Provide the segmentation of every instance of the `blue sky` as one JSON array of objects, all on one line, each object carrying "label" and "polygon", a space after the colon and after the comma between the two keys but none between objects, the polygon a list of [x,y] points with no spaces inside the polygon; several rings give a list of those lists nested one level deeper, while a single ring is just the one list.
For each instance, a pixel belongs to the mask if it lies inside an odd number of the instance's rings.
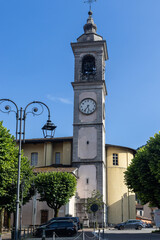
[{"label": "blue sky", "polygon": [[[30,102],[36,100],[46,103],[50,107],[52,120],[57,126],[55,137],[72,136],[73,132],[73,91],[71,83],[74,79],[74,57],[70,45],[71,42],[76,42],[76,40],[83,32],[83,26],[87,21],[89,5],[83,3],[83,0],[63,0],[59,1],[51,0],[0,0],[0,90],[0,98],[8,98],[14,101],[20,107],[24,107]],[[97,27],[97,33],[101,35],[106,39],[108,48],[109,59],[106,63],[106,84],[108,92],[106,99],[106,143],[131,147],[136,148],[146,143],[148,139],[160,130],[160,112],[159,108],[160,98],[160,27],[160,0],[98,0],[92,5],[93,17]],[[40,117],[34,117],[30,114],[27,115],[26,126],[26,138],[34,138],[43,137],[40,129],[44,124],[47,118],[47,112],[45,111]],[[0,113],[0,120],[3,120],[6,127],[10,129],[13,135],[15,132],[15,118],[14,113],[6,114]]]}]

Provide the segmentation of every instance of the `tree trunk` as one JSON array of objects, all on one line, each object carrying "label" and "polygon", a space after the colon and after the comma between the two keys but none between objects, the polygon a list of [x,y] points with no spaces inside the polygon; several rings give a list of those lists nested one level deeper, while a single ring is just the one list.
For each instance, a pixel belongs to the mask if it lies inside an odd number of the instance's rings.
[{"label": "tree trunk", "polygon": [[8,212],[8,226],[9,232],[11,229],[11,214],[12,213]]},{"label": "tree trunk", "polygon": [[3,221],[3,216],[4,210],[2,208],[0,211],[0,235],[2,233]]},{"label": "tree trunk", "polygon": [[58,217],[59,209],[55,208],[57,209],[54,209],[54,217]]},{"label": "tree trunk", "polygon": [[0,236],[2,232],[2,210],[0,210]]},{"label": "tree trunk", "polygon": [[16,214],[17,213],[13,212],[13,228],[15,228],[16,218]]}]

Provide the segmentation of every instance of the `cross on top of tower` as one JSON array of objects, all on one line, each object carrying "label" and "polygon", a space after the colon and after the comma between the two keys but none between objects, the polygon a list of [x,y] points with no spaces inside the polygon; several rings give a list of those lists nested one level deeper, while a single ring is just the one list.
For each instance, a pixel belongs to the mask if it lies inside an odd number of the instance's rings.
[{"label": "cross on top of tower", "polygon": [[90,8],[91,11],[91,5],[92,3],[98,1],[96,0],[85,0],[84,3],[88,3]]}]

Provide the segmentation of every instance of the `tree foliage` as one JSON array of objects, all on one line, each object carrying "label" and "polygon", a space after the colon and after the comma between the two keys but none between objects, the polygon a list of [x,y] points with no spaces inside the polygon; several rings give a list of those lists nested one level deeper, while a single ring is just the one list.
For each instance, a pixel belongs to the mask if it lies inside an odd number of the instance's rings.
[{"label": "tree foliage", "polygon": [[98,210],[101,210],[103,207],[103,197],[98,191],[94,190],[93,191],[90,198],[87,198],[87,202],[86,207],[87,212],[89,213],[93,212],[91,211],[91,207],[94,203],[95,204],[98,206]]},{"label": "tree foliage", "polygon": [[[0,123],[0,214],[2,211],[2,209],[6,209],[9,213],[14,212],[16,208],[16,199],[17,185],[18,163],[18,148],[16,147],[16,143],[13,136],[10,133],[3,125],[1,121]],[[24,203],[30,199],[31,195],[33,195],[33,192],[31,187],[33,175],[33,171],[27,158],[23,156],[23,152],[22,151],[21,162],[21,168],[20,183],[22,184],[23,181],[23,195],[24,199],[23,203]],[[20,201],[21,199],[21,194],[20,196]]]},{"label": "tree foliage", "polygon": [[7,129],[3,127],[2,122],[0,122],[0,198],[7,194],[8,185],[12,184],[13,180],[14,171],[15,167],[15,150],[14,137],[12,136],[11,135]]},{"label": "tree foliage", "polygon": [[[20,184],[20,205],[23,205],[29,201],[34,194],[35,192],[33,183],[34,181],[34,176],[32,166],[31,168],[30,163],[27,158],[22,155],[21,160],[21,165]],[[6,192],[4,195],[5,196],[0,197],[0,207],[3,208],[9,212],[7,213],[11,213],[16,211],[16,207],[17,189],[17,180],[18,162],[18,150],[17,148],[15,152],[17,157],[15,160],[15,164],[14,169],[13,168],[10,176],[12,179],[12,183],[10,184],[8,184]],[[22,196],[23,194],[23,198],[22,200]]]},{"label": "tree foliage", "polygon": [[69,199],[74,195],[76,188],[76,179],[72,174],[64,172],[48,172],[46,173],[41,173],[36,176],[35,181],[35,187],[37,188],[38,192],[40,195],[40,201],[46,201],[48,206],[53,209],[54,209],[54,214],[57,218],[60,207],[64,205],[69,202]]},{"label": "tree foliage", "polygon": [[137,150],[137,152],[132,162],[125,173],[125,182],[129,189],[135,192],[140,200],[141,200],[142,204],[150,203],[153,206],[160,208],[160,133],[159,133],[157,134],[156,134],[147,141],[147,144],[141,148]]}]

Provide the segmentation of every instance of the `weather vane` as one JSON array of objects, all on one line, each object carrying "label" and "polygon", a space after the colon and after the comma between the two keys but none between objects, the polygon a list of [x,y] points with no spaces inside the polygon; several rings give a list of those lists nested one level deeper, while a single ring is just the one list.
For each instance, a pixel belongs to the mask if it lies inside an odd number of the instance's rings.
[{"label": "weather vane", "polygon": [[88,3],[90,8],[91,11],[91,5],[92,3],[98,1],[96,0],[85,0],[84,3]]}]

